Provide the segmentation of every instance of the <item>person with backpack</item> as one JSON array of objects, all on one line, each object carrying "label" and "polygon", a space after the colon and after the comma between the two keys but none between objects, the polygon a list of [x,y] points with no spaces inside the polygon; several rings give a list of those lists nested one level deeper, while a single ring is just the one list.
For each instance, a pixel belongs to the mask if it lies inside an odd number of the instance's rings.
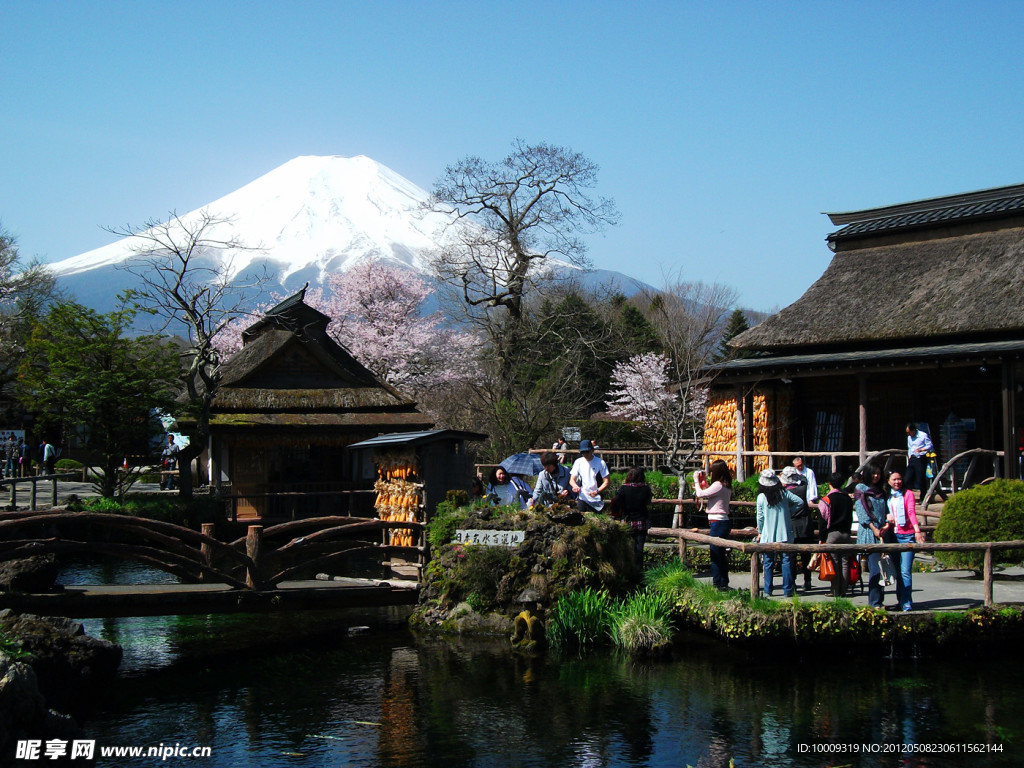
[{"label": "person with backpack", "polygon": [[[828,478],[829,493],[819,501],[818,509],[821,519],[819,530],[819,542],[829,544],[853,544],[851,533],[853,518],[853,503],[849,495],[842,490],[844,479],[843,475],[834,471]],[[831,583],[831,593],[833,597],[844,597],[851,578],[851,562],[857,556],[847,557],[836,554],[826,555],[832,557],[835,564],[835,576]]]},{"label": "person with backpack", "polygon": [[[804,503],[801,507],[793,512],[794,543],[803,544],[809,544],[817,542],[815,526],[814,510],[810,505],[809,486],[806,480],[794,466],[786,466],[781,473],[781,481],[786,490],[798,497]],[[803,592],[807,593],[812,587],[810,564],[813,555],[806,551],[796,555],[799,565],[796,572],[803,575]]]}]

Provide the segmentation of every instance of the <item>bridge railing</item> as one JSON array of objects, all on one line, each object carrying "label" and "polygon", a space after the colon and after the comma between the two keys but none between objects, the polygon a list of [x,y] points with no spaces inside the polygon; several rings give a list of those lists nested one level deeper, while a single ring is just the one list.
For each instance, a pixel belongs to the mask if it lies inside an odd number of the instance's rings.
[{"label": "bridge railing", "polygon": [[253,562],[253,577],[247,585],[251,588],[267,588],[296,577],[301,574],[356,555],[374,552],[386,557],[397,555],[422,559],[427,555],[426,546],[399,546],[383,543],[381,534],[393,530],[412,530],[422,534],[416,539],[423,543],[424,523],[414,522],[384,521],[379,519],[342,516],[331,516],[290,521],[265,528],[258,525],[248,526],[247,535],[229,543],[236,552],[244,552]]},{"label": "bridge railing", "polygon": [[[384,557],[395,555],[426,557],[426,546],[395,546],[382,543],[380,533],[395,529],[423,531],[423,524],[350,517],[322,517],[293,521],[270,527],[249,526],[247,536],[228,543],[214,537],[214,524],[204,524],[201,532],[170,523],[123,515],[55,510],[30,513],[0,513],[0,562],[47,554],[82,554],[110,556],[142,563],[174,575],[188,583],[211,582],[225,584],[236,589],[267,590],[304,572],[359,553],[378,552]],[[103,528],[129,540],[98,540],[90,534],[90,527]]]}]

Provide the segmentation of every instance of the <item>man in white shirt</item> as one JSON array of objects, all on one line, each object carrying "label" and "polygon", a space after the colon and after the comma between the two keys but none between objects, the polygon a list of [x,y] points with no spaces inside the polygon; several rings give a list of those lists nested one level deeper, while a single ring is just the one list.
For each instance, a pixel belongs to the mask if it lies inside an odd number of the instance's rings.
[{"label": "man in white shirt", "polygon": [[806,466],[802,456],[795,456],[792,461],[792,465],[807,482],[807,488],[806,501],[809,503],[818,501],[819,497],[818,485],[814,471],[810,467]]},{"label": "man in white shirt", "polygon": [[608,468],[604,460],[594,455],[594,446],[590,440],[582,440],[579,447],[581,455],[574,463],[570,471],[570,484],[574,492],[578,493],[577,509],[581,512],[600,512],[603,508],[604,503],[601,497],[601,492],[607,488],[609,483],[609,473]]},{"label": "man in white shirt", "polygon": [[922,498],[927,488],[927,479],[926,472],[928,452],[933,451],[933,444],[928,434],[918,429],[916,423],[908,423],[906,427],[908,464],[904,478],[904,488],[911,490],[918,490]]}]

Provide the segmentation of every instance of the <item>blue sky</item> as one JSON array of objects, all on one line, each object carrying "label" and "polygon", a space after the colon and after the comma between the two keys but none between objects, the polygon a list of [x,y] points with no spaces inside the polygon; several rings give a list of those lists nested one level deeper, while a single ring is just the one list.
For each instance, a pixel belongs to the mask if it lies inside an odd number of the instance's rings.
[{"label": "blue sky", "polygon": [[593,264],[657,283],[667,269],[687,279],[726,282],[739,290],[741,305],[764,310],[793,302],[823,271],[832,257],[823,240],[833,228],[821,211],[850,210],[1024,182],[1024,3],[1014,2],[354,2],[44,2],[0,0],[0,223],[18,237],[23,255],[54,262],[113,241],[101,227],[134,224],[211,202],[298,155],[369,155],[428,190],[447,164],[467,155],[500,159],[514,137],[566,145],[600,164],[600,193],[615,198],[622,215],[621,226],[588,240]]}]

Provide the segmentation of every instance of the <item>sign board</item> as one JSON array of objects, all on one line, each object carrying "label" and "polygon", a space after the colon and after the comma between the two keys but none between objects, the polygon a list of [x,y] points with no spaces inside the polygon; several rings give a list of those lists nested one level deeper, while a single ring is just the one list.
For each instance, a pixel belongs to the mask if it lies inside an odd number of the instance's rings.
[{"label": "sign board", "polygon": [[562,437],[567,441],[571,442],[575,441],[577,442],[581,440],[581,429],[577,427],[563,427],[561,431]]},{"label": "sign board", "polygon": [[456,543],[477,545],[514,547],[518,546],[524,541],[525,531],[503,530],[457,530],[453,541]]}]

